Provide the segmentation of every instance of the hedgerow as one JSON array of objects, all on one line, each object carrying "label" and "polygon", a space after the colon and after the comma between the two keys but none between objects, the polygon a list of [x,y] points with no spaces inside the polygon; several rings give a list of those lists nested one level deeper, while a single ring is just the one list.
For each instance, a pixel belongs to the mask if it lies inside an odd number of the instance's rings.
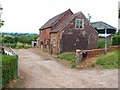
[{"label": "hedgerow", "polygon": [[1,82],[0,85],[1,83],[3,88],[5,86],[9,83],[9,81],[15,78],[16,76],[17,78],[18,72],[18,56],[14,55],[16,56],[2,55],[0,55],[1,60],[0,58],[1,62],[0,60],[1,64],[0,62],[1,66],[0,69],[2,69],[2,83]]}]

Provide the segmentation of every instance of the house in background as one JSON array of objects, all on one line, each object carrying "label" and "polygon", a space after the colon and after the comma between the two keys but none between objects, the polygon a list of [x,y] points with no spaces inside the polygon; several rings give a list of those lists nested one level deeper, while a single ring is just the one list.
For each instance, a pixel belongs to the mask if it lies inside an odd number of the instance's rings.
[{"label": "house in background", "polygon": [[100,21],[99,22],[95,22],[91,23],[98,33],[99,33],[99,37],[101,38],[101,36],[104,40],[105,38],[105,27],[106,29],[106,36],[107,44],[111,44],[112,36],[116,33],[117,29],[114,27],[104,22]]},{"label": "house in background", "polygon": [[84,14],[81,12],[80,12],[73,14],[73,13],[69,8],[68,10],[54,17],[46,22],[39,30],[39,42],[40,48],[44,51],[46,51],[50,53],[51,54],[56,54],[64,52],[72,52],[76,50],[76,49],[80,49],[84,50],[93,49],[97,48],[98,37],[98,33],[94,28],[89,22],[86,18]]},{"label": "house in background", "polygon": [[99,34],[100,35],[101,34],[105,34],[105,26],[107,30],[107,34],[111,35],[109,34],[115,34],[117,29],[114,27],[104,22],[100,21],[99,22],[95,22],[91,23],[96,30]]}]

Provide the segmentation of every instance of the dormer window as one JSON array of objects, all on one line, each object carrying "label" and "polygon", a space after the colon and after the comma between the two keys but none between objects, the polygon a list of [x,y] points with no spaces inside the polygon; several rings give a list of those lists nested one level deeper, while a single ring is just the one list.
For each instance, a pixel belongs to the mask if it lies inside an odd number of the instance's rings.
[{"label": "dormer window", "polygon": [[82,29],[84,24],[83,25],[83,20],[81,19],[76,19],[75,28],[78,29]]}]

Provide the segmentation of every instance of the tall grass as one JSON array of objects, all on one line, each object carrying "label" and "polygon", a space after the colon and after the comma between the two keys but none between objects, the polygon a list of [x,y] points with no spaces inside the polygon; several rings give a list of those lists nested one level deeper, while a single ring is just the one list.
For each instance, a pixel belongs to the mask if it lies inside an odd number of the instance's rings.
[{"label": "tall grass", "polygon": [[103,68],[108,69],[120,68],[119,64],[119,60],[118,56],[120,55],[118,55],[120,52],[120,50],[115,50],[117,51],[110,52],[106,55],[102,55],[97,58],[97,62],[95,62],[103,67]]},{"label": "tall grass", "polygon": [[[98,48],[104,48],[105,46],[105,39],[103,38],[99,38],[98,43]],[[112,41],[110,40],[107,42],[107,46],[112,46]]]}]

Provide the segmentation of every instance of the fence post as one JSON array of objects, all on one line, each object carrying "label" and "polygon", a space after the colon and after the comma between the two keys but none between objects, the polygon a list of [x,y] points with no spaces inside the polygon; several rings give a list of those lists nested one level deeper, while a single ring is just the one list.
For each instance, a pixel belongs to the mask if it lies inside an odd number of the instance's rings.
[{"label": "fence post", "polygon": [[82,59],[82,50],[77,49],[76,52],[76,58],[77,56],[76,61],[76,62],[77,67],[80,63]]},{"label": "fence post", "polygon": [[107,52],[107,27],[105,25],[105,55]]}]

